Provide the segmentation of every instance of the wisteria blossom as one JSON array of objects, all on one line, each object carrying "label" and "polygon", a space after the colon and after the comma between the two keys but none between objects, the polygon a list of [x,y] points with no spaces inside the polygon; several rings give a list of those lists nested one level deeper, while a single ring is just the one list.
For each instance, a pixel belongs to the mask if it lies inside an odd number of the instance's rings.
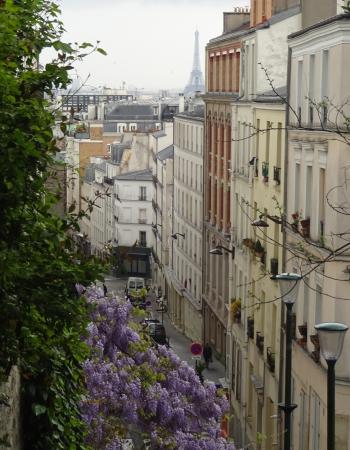
[{"label": "wisteria blossom", "polygon": [[105,297],[99,287],[85,291],[88,301],[93,304],[92,321],[88,328],[87,343],[92,351],[91,359],[86,361],[84,367],[88,392],[88,396],[82,404],[82,413],[90,431],[88,438],[89,444],[95,449],[117,450],[122,448],[122,439],[128,437],[141,441],[148,438],[151,449],[210,450],[234,450],[234,445],[220,437],[220,420],[228,409],[228,403],[224,395],[211,383],[201,383],[193,368],[179,359],[173,351],[163,346],[153,345],[138,325],[131,321],[132,305],[126,300],[115,297]]}]

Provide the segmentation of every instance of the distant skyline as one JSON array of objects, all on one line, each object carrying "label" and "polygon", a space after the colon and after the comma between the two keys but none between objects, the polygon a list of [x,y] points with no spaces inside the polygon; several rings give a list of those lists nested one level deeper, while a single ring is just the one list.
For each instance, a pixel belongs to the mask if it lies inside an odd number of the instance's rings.
[{"label": "distant skyline", "polygon": [[[204,76],[205,69],[204,50],[209,40],[221,34],[223,30],[223,11],[232,11],[235,6],[249,6],[249,0],[102,0],[60,0],[63,21],[67,31],[64,37],[67,42],[101,41],[99,45],[107,51],[107,56],[96,54],[89,57],[82,63],[77,63],[76,68],[79,75],[84,79],[91,73],[87,84],[95,86],[107,86],[113,88],[120,88],[125,80],[126,87],[133,86],[140,90],[171,89],[183,89],[187,84],[192,67],[195,29],[199,31],[200,58],[201,68]],[[47,61],[45,54],[42,63]]]}]

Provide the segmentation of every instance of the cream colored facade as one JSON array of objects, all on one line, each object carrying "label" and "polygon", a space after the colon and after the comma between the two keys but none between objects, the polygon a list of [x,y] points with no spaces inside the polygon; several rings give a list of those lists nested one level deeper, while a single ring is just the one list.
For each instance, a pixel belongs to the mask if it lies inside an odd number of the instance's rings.
[{"label": "cream colored facade", "polygon": [[195,111],[179,113],[174,120],[174,194],[173,217],[173,233],[181,233],[185,236],[176,235],[178,239],[172,239],[172,256],[167,269],[169,285],[169,309],[171,318],[174,324],[193,340],[202,342],[202,274],[201,270],[202,260],[203,174],[203,109]]},{"label": "cream colored facade", "polygon": [[[350,56],[350,17],[343,16],[326,21],[292,36],[289,41],[291,52],[291,75],[290,102],[295,114],[291,111],[290,122],[293,128],[288,134],[288,174],[287,221],[292,222],[291,214],[298,212],[300,219],[307,220],[297,224],[300,235],[289,228],[286,241],[294,254],[297,249],[297,257],[289,259],[287,267],[304,275],[295,307],[297,335],[293,345],[293,384],[294,400],[299,406],[294,412],[293,435],[295,449],[326,450],[327,422],[327,375],[324,362],[320,357],[314,325],[323,322],[339,322],[350,325],[350,302],[343,299],[350,299],[348,267],[350,263],[350,252],[347,246],[338,258],[333,252],[348,241],[338,235],[349,230],[349,216],[340,213],[330,207],[342,203],[342,207],[349,207],[345,182],[348,175],[350,156],[350,147],[344,138],[333,132],[335,123],[342,129],[342,120],[329,102],[345,111],[345,116],[349,117],[349,106],[342,107],[350,92],[349,66]],[[350,333],[345,338],[343,353],[336,365],[336,450],[350,449]],[[328,262],[318,265],[310,265],[308,258],[322,260],[331,254]],[[318,103],[324,100],[317,111],[312,102]]]},{"label": "cream colored facade", "polygon": [[[260,445],[256,444],[253,448],[266,450],[277,448],[281,441],[278,404],[281,400],[280,354],[281,344],[281,301],[272,301],[279,296],[278,287],[270,278],[271,270],[279,273],[282,269],[282,247],[283,237],[281,226],[267,218],[267,214],[281,216],[282,211],[277,208],[283,204],[283,167],[285,143],[285,108],[281,99],[274,93],[262,68],[266,69],[281,97],[286,96],[288,46],[287,34],[300,29],[301,20],[300,9],[289,1],[291,7],[286,11],[279,5],[280,11],[274,15],[276,5],[272,5],[272,15],[264,27],[251,28],[241,39],[240,99],[232,105],[232,160],[231,193],[233,236],[233,243],[235,247],[235,257],[230,267],[231,280],[230,291],[230,300],[227,330],[227,364],[226,373],[231,389],[231,402],[234,413],[231,428],[237,446],[243,446],[255,441],[258,433],[265,436]],[[270,225],[265,228],[252,227],[251,223],[260,217]],[[254,2],[253,15],[255,6],[261,12],[261,2]]]}]

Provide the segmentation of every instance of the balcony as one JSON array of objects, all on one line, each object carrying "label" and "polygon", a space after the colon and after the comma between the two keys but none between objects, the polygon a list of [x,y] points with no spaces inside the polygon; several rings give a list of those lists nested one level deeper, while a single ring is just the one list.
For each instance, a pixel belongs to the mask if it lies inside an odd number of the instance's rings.
[{"label": "balcony", "polygon": [[267,347],[267,364],[269,368],[269,369],[273,374],[275,370],[275,353],[272,352],[271,347]]},{"label": "balcony", "polygon": [[280,185],[281,179],[281,168],[274,166],[273,173],[273,180],[277,183],[275,184]]},{"label": "balcony", "polygon": [[140,240],[139,242],[139,246],[144,248],[147,247],[147,242],[143,240]]},{"label": "balcony", "polygon": [[247,334],[248,338],[253,339],[254,339],[254,318],[250,317],[248,317],[247,320]]},{"label": "balcony", "polygon": [[262,162],[262,172],[263,180],[264,182],[268,182],[269,178],[269,163],[267,161],[263,161],[265,162]]},{"label": "balcony", "polygon": [[311,353],[311,356],[317,364],[320,360],[320,349],[319,338],[318,334],[313,334],[315,335],[310,335],[310,340],[311,342],[314,346],[315,350]]},{"label": "balcony", "polygon": [[299,345],[300,345],[304,348],[306,348],[307,338],[307,323],[305,323],[303,324],[298,326],[298,330],[301,336],[297,341]]},{"label": "balcony", "polygon": [[264,336],[260,333],[262,332],[257,332],[256,335],[256,345],[260,353],[263,354],[264,348]]},{"label": "balcony", "polygon": [[113,179],[106,176],[104,178],[104,183],[109,185],[113,185]]}]

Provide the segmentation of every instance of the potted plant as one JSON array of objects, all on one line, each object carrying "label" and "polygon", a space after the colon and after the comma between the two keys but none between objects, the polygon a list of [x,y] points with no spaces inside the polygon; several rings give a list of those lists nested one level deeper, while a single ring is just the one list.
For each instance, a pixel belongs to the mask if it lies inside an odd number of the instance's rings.
[{"label": "potted plant", "polygon": [[292,229],[296,232],[298,231],[299,221],[299,214],[300,213],[296,212],[291,215],[293,220],[291,224]]},{"label": "potted plant", "polygon": [[230,310],[231,312],[231,316],[234,322],[239,323],[240,323],[241,319],[241,299],[239,298],[235,299],[234,297],[232,300],[231,298]]},{"label": "potted plant", "polygon": [[310,218],[307,218],[300,221],[301,229],[301,233],[303,237],[310,237]]},{"label": "potted plant", "polygon": [[254,248],[254,241],[250,238],[244,238],[242,242],[245,247],[246,245],[246,247],[251,249]]},{"label": "potted plant", "polygon": [[254,251],[256,256],[262,258],[264,254],[264,248],[263,248],[261,243],[258,239],[255,244]]}]

